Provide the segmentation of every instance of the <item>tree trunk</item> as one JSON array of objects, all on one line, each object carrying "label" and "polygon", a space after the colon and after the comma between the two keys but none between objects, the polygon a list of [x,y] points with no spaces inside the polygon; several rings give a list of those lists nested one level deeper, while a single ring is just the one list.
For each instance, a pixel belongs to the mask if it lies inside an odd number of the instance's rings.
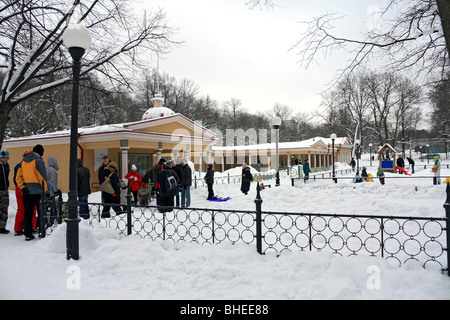
[{"label": "tree trunk", "polygon": [[445,39],[446,41],[447,52],[450,57],[450,1],[446,0],[436,0],[441,21]]},{"label": "tree trunk", "polygon": [[3,141],[5,137],[7,124],[10,119],[9,115],[12,108],[9,104],[3,103],[5,104],[0,104],[0,149],[2,149]]}]

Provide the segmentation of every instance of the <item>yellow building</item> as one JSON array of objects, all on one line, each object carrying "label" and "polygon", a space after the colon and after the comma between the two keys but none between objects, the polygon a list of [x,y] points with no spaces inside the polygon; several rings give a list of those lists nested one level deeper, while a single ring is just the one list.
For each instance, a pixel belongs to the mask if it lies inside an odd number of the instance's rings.
[{"label": "yellow building", "polygon": [[[156,164],[161,157],[168,159],[175,159],[181,156],[193,161],[197,169],[204,167],[204,163],[209,161],[210,147],[215,141],[214,133],[195,122],[180,114],[176,114],[170,109],[161,106],[148,109],[141,121],[117,124],[78,128],[78,158],[83,159],[83,165],[90,169],[91,179],[91,184],[97,182],[97,173],[102,161],[102,157],[107,154],[111,160],[119,164],[120,172],[119,176],[124,177],[131,168],[132,163],[136,165],[139,172],[142,176]],[[69,164],[70,130],[26,137],[6,139],[3,143],[3,148],[8,150],[10,154],[9,164],[12,168],[21,161],[24,153],[32,149],[37,144],[43,145],[45,150],[43,157],[47,164],[48,157],[53,156],[57,158],[59,167],[58,176],[58,187],[63,192],[67,192],[69,183]],[[11,173],[10,178],[12,189],[14,186]]]},{"label": "yellow building", "polygon": [[[267,169],[274,168],[276,157],[275,143],[266,143],[262,144],[235,146],[216,146],[212,147],[213,156],[216,169],[223,171],[246,163],[258,169]],[[332,140],[329,138],[316,137],[307,140],[292,142],[283,142],[279,143],[279,162],[280,168],[287,167],[302,163],[308,158],[311,168],[318,168],[331,167],[333,156]],[[336,162],[349,163],[351,160],[352,146],[346,137],[338,137],[335,141],[335,146],[334,150]]]}]

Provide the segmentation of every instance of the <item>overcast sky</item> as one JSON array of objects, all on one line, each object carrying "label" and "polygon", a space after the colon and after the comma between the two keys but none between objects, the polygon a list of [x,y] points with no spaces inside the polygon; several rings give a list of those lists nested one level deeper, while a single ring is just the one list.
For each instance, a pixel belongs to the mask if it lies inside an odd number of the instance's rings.
[{"label": "overcast sky", "polygon": [[[378,7],[383,7],[386,1],[344,0],[313,1],[309,0],[274,0],[278,7],[261,10],[249,10],[244,3],[248,0],[144,0],[145,6],[149,9],[160,7],[166,10],[171,25],[180,28],[175,39],[185,42],[161,60],[160,69],[179,80],[186,78],[196,83],[199,87],[199,94],[203,96],[207,95],[221,103],[234,97],[242,100],[242,108],[254,113],[270,109],[277,102],[287,105],[297,111],[309,112],[317,110],[321,100],[319,95],[333,78],[337,70],[344,67],[349,57],[337,52],[313,65],[307,70],[299,66],[296,51],[289,51],[304,31],[305,26],[299,21],[309,21],[313,18],[324,14],[338,12],[347,17],[340,21],[336,30],[342,36],[357,37],[372,27],[369,13]],[[156,66],[155,61],[149,61],[149,68]]]}]

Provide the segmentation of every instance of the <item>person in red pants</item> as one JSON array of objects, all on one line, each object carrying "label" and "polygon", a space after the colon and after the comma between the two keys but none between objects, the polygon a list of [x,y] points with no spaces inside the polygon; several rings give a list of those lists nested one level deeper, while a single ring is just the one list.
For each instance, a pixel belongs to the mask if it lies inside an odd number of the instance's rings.
[{"label": "person in red pants", "polygon": [[[20,162],[15,166],[14,170],[14,174],[13,179],[15,186],[15,192],[17,204],[17,210],[15,220],[14,230],[15,232],[15,236],[19,236],[24,235],[24,217],[25,207],[24,209],[22,190],[18,186],[16,180],[17,171],[20,166],[21,162]],[[36,230],[37,217],[36,214],[36,210],[35,208],[33,215],[32,222],[33,230]]]}]

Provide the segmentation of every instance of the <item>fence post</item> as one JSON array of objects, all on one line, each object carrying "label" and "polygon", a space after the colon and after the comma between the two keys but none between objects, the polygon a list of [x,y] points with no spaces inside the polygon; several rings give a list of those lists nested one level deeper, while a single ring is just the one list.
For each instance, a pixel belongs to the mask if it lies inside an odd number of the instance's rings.
[{"label": "fence post", "polygon": [[449,271],[450,263],[450,214],[450,183],[448,182],[447,181],[446,193],[447,197],[444,206],[446,213],[446,219],[447,217],[446,224],[446,228],[447,248],[447,272],[449,277],[450,275],[450,269]]},{"label": "fence post", "polygon": [[257,195],[255,201],[254,201],[256,205],[256,221],[255,219],[256,225],[256,242],[257,252],[262,255],[262,208],[261,210],[263,200],[261,199],[260,190],[260,185],[258,181],[257,186]]},{"label": "fence post", "polygon": [[132,197],[131,192],[131,188],[129,184],[128,185],[126,198],[127,200],[127,210],[126,208],[127,214],[127,235],[131,235],[132,233],[132,220],[131,203],[131,199]]}]

